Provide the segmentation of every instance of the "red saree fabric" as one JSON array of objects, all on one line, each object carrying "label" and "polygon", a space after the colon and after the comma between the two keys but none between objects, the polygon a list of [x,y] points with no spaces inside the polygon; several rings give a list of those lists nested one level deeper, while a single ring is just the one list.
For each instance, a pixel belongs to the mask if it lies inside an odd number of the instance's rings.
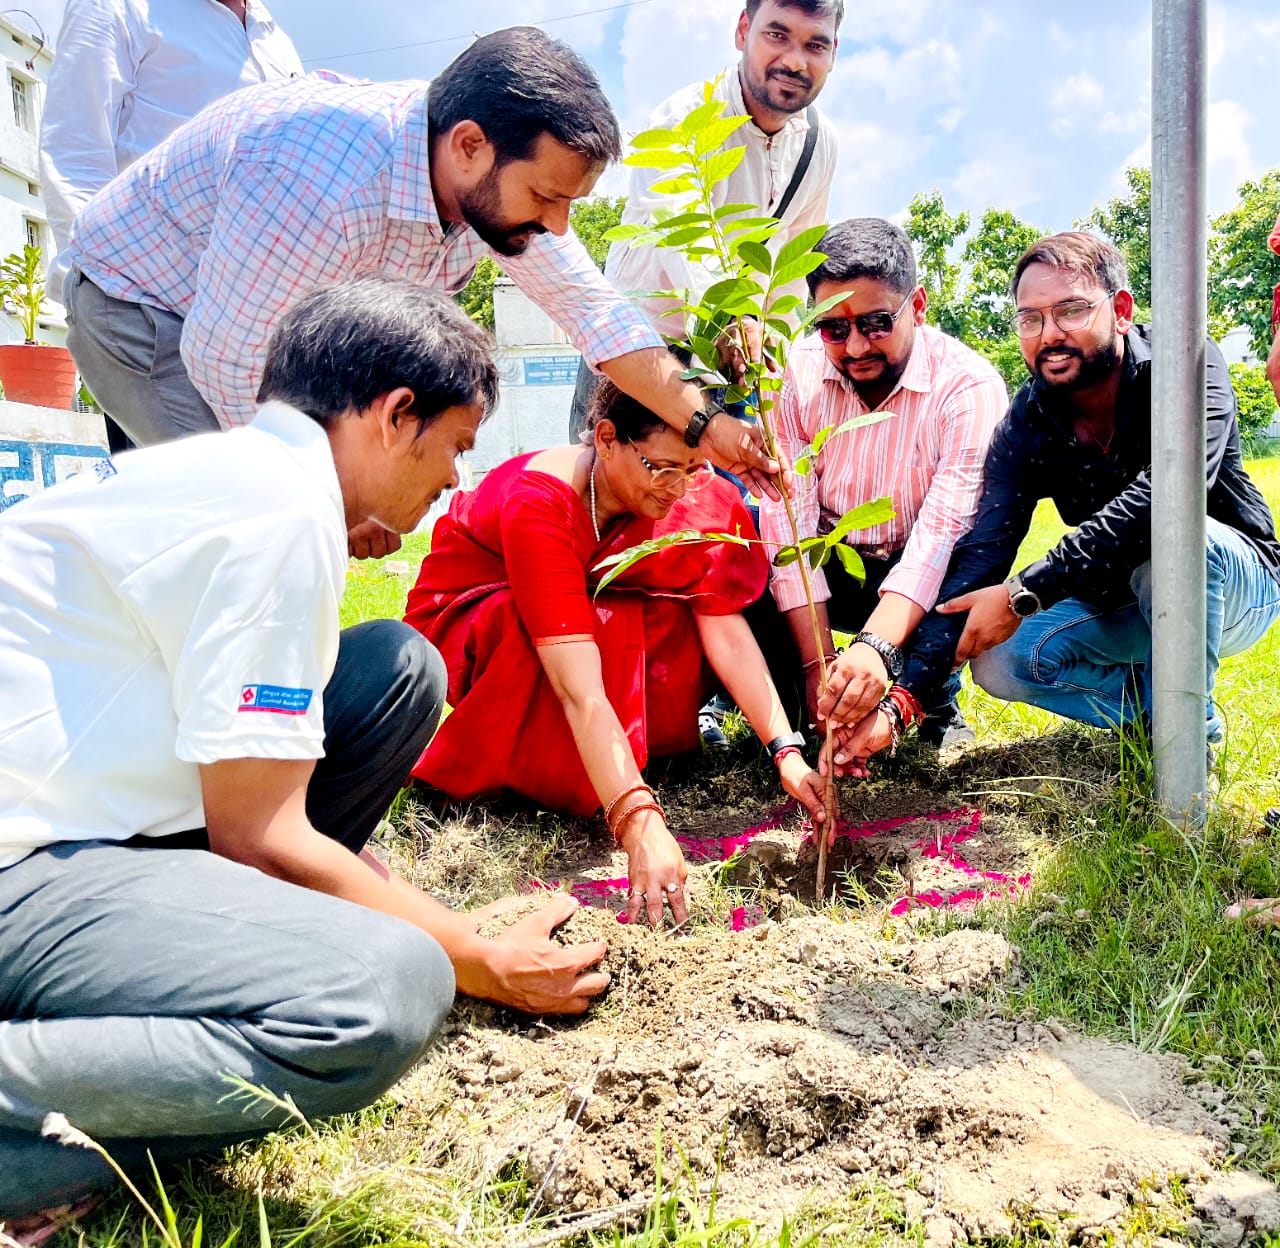
[{"label": "red saree fabric", "polygon": [[597,543],[586,507],[567,483],[526,467],[533,455],[524,455],[490,472],[475,491],[459,494],[433,531],[432,548],[409,595],[405,618],[441,651],[448,671],[448,697],[452,708],[412,774],[456,798],[467,799],[513,790],[551,809],[587,815],[600,807],[580,759],[566,717],[542,669],[536,646],[592,636],[600,650],[605,691],[641,768],[651,758],[696,747],[696,718],[706,690],[703,656],[692,614],[735,614],[757,598],[766,586],[768,566],[760,547],[715,543],[670,547],[635,564],[596,599],[591,596],[600,575],[590,570],[604,558],[661,534],[687,529],[757,535],[737,490],[718,478],[678,502],[661,522],[632,516],[611,523]]}]

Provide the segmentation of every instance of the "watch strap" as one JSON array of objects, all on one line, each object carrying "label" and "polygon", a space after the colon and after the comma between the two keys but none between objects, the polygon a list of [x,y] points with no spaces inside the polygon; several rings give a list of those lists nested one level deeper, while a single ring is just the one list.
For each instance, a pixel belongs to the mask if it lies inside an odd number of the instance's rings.
[{"label": "watch strap", "polygon": [[805,743],[805,735],[798,730],[776,737],[766,744],[766,750],[772,760],[776,760],[780,753],[788,749],[802,749]]},{"label": "watch strap", "polygon": [[891,681],[896,681],[902,672],[905,660],[902,649],[871,631],[862,630],[854,638],[854,642],[868,645],[878,653],[884,662],[887,674]]},{"label": "watch strap", "polygon": [[715,408],[705,406],[700,410],[694,413],[689,422],[684,434],[684,443],[691,448],[697,448],[703,433],[712,418],[717,413]]}]

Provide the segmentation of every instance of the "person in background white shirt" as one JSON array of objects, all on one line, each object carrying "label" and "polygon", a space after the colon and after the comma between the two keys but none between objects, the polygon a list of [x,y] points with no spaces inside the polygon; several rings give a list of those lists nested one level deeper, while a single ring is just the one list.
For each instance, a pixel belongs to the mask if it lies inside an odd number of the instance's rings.
[{"label": "person in background white shirt", "polygon": [[[712,190],[714,205],[751,204],[782,221],[768,246],[774,253],[806,229],[824,224],[837,158],[837,140],[833,126],[812,106],[834,64],[838,29],[844,15],[844,0],[748,0],[737,22],[735,43],[742,56],[739,64],[724,71],[712,94],[727,105],[725,115],[748,115],[750,119],[725,141],[723,148],[745,147],[746,153],[738,167]],[[688,289],[697,296],[722,275],[706,264],[692,264],[676,249],[619,241],[612,245],[604,271],[615,286],[629,293]],[[674,200],[649,188],[668,171],[631,168],[623,224],[649,224],[658,209],[672,209]],[[702,81],[679,90],[655,109],[646,128],[670,129],[704,101]],[[640,300],[656,330],[670,337],[683,337],[685,321],[676,300],[648,297]],[[596,377],[582,365],[570,423],[570,441],[576,441],[585,423],[585,411]],[[805,279],[799,278],[788,291],[805,298]]]},{"label": "person in background white shirt", "polygon": [[[300,76],[304,70],[293,44],[259,0],[68,0],[49,78],[41,137],[41,171],[55,247],[62,254],[76,214],[98,190],[209,104],[242,87]],[[59,299],[68,264],[60,254],[49,271],[49,295]]]}]

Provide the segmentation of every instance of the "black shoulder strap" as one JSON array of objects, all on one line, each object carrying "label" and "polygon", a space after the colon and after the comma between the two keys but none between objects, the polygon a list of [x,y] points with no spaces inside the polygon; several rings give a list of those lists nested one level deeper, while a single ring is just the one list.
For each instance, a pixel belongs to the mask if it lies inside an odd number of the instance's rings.
[{"label": "black shoulder strap", "polygon": [[815,106],[810,105],[805,113],[809,126],[801,154],[790,182],[772,215],[781,221],[797,192],[810,166],[818,138],[819,124],[819,115]]}]

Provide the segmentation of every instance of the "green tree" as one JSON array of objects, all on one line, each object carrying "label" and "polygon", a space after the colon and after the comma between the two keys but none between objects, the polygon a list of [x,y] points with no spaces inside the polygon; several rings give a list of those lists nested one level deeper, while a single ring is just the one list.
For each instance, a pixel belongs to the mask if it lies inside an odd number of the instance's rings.
[{"label": "green tree", "polygon": [[1089,216],[1075,223],[1077,228],[1097,230],[1119,249],[1125,257],[1129,271],[1130,286],[1139,310],[1139,319],[1148,320],[1151,303],[1151,171],[1144,167],[1129,167],[1125,174],[1129,189],[1127,194],[1112,199],[1104,206],[1096,208]]},{"label": "green tree", "polygon": [[570,216],[571,226],[598,266],[603,270],[610,245],[604,235],[619,224],[626,201],[624,197],[592,197],[575,201],[571,209]]},{"label": "green tree", "polygon": [[1239,202],[1230,210],[1212,220],[1209,244],[1209,308],[1211,329],[1217,336],[1236,325],[1244,325],[1251,331],[1251,349],[1260,358],[1265,358],[1271,341],[1270,325],[1274,287],[1280,282],[1280,257],[1270,251],[1266,241],[1280,211],[1280,169],[1271,169],[1255,182],[1244,182],[1239,189]]},{"label": "green tree", "polygon": [[454,296],[456,300],[469,317],[492,332],[495,326],[493,290],[495,281],[500,271],[496,262],[490,256],[484,256],[478,262],[467,285]]},{"label": "green tree", "polygon": [[1011,398],[1028,379],[1029,373],[1021,349],[1020,343],[1015,333],[1010,333],[1000,339],[978,339],[969,343],[996,368],[1004,380],[1008,393]]},{"label": "green tree", "polygon": [[1009,284],[1018,260],[1028,247],[1042,236],[1042,231],[1018,219],[1011,211],[989,208],[984,213],[974,234],[965,245],[963,256],[967,277],[964,300],[964,336],[969,342],[1002,340],[1010,337],[1013,305]]},{"label": "green tree", "polygon": [[[603,270],[609,246],[604,236],[608,231],[620,223],[625,198],[591,197],[574,202],[570,211],[570,224],[597,265]],[[496,262],[487,255],[479,261],[468,283],[454,298],[471,318],[491,331],[494,327],[493,284],[500,271]]]},{"label": "green tree", "polygon": [[929,297],[927,320],[947,332],[959,335],[963,332],[963,310],[958,306],[957,291],[961,267],[950,259],[951,247],[968,230],[970,219],[967,212],[952,215],[947,212],[941,192],[935,188],[929,192],[917,194],[908,205],[908,219],[903,229],[916,245],[920,279]]},{"label": "green tree", "polygon": [[1267,441],[1264,435],[1276,414],[1277,408],[1274,392],[1262,365],[1229,364],[1229,371],[1237,400],[1240,432],[1247,454]]}]

